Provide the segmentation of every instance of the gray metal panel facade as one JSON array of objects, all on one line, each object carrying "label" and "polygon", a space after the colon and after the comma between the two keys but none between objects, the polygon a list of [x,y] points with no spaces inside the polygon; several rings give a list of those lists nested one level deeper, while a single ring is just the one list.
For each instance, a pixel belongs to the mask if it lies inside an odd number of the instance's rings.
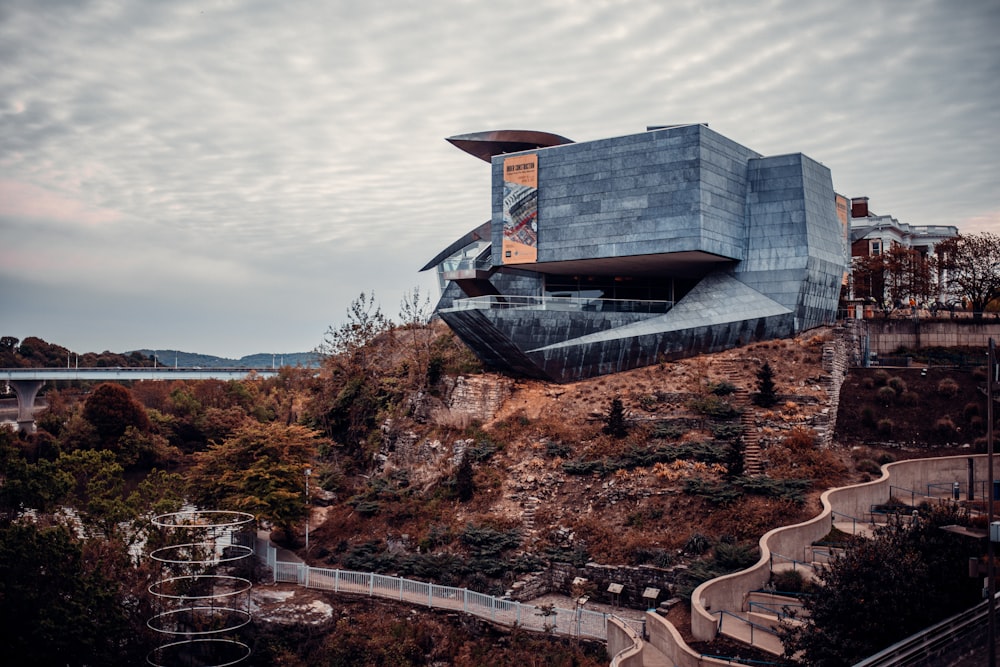
[{"label": "gray metal panel facade", "polygon": [[[747,161],[760,155],[699,124],[583,143],[533,150],[538,156],[538,262],[547,262],[701,250],[732,259],[743,259]],[[503,161],[507,155],[494,157],[492,170],[494,264],[502,264],[500,249],[502,234]]]},{"label": "gray metal panel facade", "polygon": [[[538,156],[538,263],[702,251],[736,261],[718,268],[705,265],[706,276],[665,315],[619,315],[531,310],[442,311],[441,316],[487,365],[501,370],[564,382],[772,338],[784,337],[833,321],[846,262],[842,227],[837,217],[830,169],[801,154],[765,157],[699,124],[531,151]],[[492,233],[494,265],[502,265],[503,154],[492,159]],[[541,281],[531,277],[532,264],[518,264],[517,278],[498,273],[491,279],[502,294],[540,293]]]}]

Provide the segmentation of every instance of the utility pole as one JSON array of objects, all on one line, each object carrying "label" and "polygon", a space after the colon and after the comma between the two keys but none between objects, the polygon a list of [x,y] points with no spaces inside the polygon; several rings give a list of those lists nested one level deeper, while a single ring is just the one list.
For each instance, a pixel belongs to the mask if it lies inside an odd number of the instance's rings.
[{"label": "utility pole", "polygon": [[987,403],[987,436],[988,458],[988,489],[989,499],[987,503],[989,533],[988,538],[987,570],[988,584],[988,667],[996,667],[996,642],[995,631],[996,617],[995,600],[996,592],[994,554],[994,495],[995,497],[993,464],[994,448],[994,426],[993,387],[997,370],[994,339],[990,337],[988,346],[987,381],[986,385]]},{"label": "utility pole", "polygon": [[305,549],[306,555],[308,558],[309,544],[309,516],[310,512],[309,493],[309,479],[312,473],[311,467],[305,467],[305,495],[306,507],[305,530]]}]

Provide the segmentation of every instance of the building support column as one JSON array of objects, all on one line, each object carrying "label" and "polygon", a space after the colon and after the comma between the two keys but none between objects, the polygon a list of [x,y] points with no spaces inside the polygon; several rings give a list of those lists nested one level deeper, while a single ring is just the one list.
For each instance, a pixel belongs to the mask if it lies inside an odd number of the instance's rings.
[{"label": "building support column", "polygon": [[8,384],[14,390],[17,400],[18,415],[17,422],[19,430],[30,433],[35,431],[35,424],[33,410],[36,397],[41,387],[45,384],[45,380],[9,380]]}]

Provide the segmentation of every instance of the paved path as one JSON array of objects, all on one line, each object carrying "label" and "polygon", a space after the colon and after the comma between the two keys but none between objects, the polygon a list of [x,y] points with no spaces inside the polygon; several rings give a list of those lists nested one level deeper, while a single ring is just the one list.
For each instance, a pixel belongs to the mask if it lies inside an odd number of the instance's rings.
[{"label": "paved path", "polygon": [[[642,627],[645,622],[645,612],[638,610],[599,603],[587,602],[586,608],[593,611],[597,611],[611,615],[630,621],[629,625],[636,629]],[[675,667],[673,662],[652,645],[647,642],[643,649],[643,667]],[[556,594],[548,594],[531,600],[527,603],[535,606],[552,604],[561,608],[572,608],[575,603],[573,599],[567,596]]]},{"label": "paved path", "polygon": [[[527,603],[503,605],[493,610],[490,616],[483,616],[482,609],[478,609],[476,615],[509,627],[518,626],[537,631],[544,631],[546,625],[555,625],[554,631],[562,635],[577,636],[582,633],[592,638],[603,633],[603,618],[597,614],[612,614],[627,621],[638,632],[644,625],[645,615],[643,611],[590,602],[583,609],[596,613],[577,616],[571,612],[576,609],[575,600],[567,596],[551,594],[531,600]],[[470,599],[454,589],[435,587],[431,598],[426,591],[408,590],[404,584],[398,591],[392,593],[391,598],[414,605],[469,613]],[[341,572],[339,576],[319,568],[310,568],[306,584],[310,589],[371,596],[372,590],[367,574],[356,580]],[[643,649],[643,667],[673,667],[673,663],[648,642]],[[294,552],[274,545],[277,550],[277,561],[297,564],[305,562]],[[564,611],[557,616],[545,617],[536,609],[547,604]],[[258,538],[269,541],[269,531],[258,530]],[[388,599],[385,590],[379,589],[376,596]],[[456,591],[451,595],[441,595],[446,591]]]}]

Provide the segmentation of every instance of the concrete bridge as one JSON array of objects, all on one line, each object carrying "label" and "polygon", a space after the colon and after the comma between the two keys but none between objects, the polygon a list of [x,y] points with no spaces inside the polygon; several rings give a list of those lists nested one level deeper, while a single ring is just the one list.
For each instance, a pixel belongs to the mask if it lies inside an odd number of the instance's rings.
[{"label": "concrete bridge", "polygon": [[46,381],[128,382],[146,380],[239,380],[251,377],[272,377],[278,374],[278,369],[248,368],[213,368],[209,369],[168,367],[108,367],[104,368],[34,368],[0,369],[0,379],[15,393],[17,400],[17,428],[31,432],[35,430],[33,411],[35,400],[39,391]]}]

